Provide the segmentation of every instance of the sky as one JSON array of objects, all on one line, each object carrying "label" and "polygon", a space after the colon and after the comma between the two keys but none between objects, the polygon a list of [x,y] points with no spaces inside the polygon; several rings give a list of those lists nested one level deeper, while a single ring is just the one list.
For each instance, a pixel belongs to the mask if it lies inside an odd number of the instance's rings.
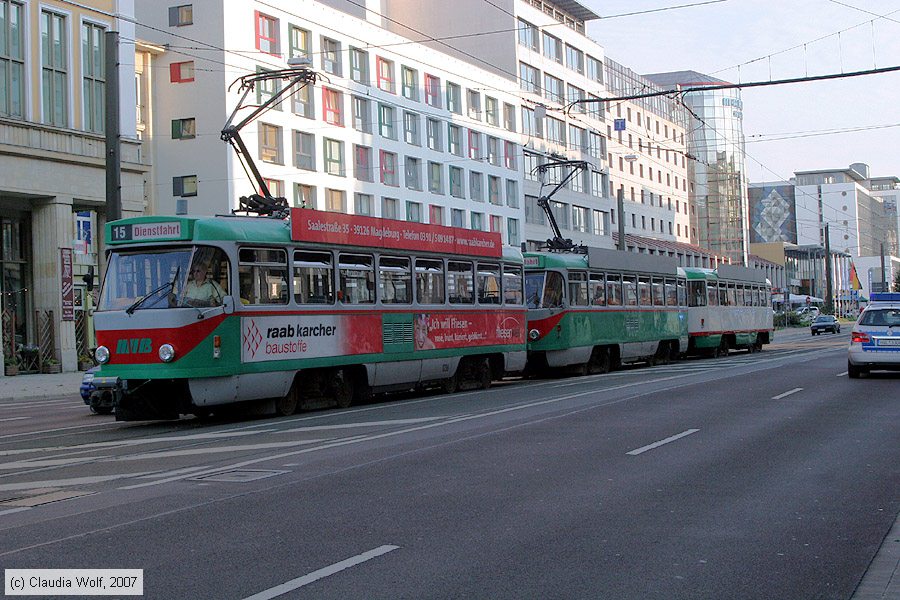
[{"label": "sky", "polygon": [[[733,83],[764,81],[900,66],[900,0],[733,0],[639,15],[615,17],[621,14],[696,3],[703,0],[579,0],[603,18],[588,23],[587,34],[604,47],[607,56],[641,74],[692,69]],[[787,180],[797,171],[845,168],[858,161],[869,165],[871,176],[900,176],[900,71],[834,80],[742,89],[744,134],[746,141],[746,172],[751,183]],[[817,134],[823,130],[868,128],[853,132]]]}]

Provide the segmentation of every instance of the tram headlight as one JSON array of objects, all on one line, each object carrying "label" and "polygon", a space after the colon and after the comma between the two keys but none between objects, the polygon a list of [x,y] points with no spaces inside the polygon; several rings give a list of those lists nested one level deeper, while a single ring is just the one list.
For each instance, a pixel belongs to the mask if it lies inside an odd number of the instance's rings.
[{"label": "tram headlight", "polygon": [[98,363],[103,364],[108,363],[110,356],[109,349],[105,346],[100,345],[95,351],[95,357]]},{"label": "tram headlight", "polygon": [[171,344],[164,344],[160,346],[158,353],[160,359],[164,362],[171,362],[175,357],[175,350]]},{"label": "tram headlight", "polygon": [[529,339],[533,341],[537,341],[540,337],[540,333],[539,330],[535,329],[531,329],[529,332]]}]

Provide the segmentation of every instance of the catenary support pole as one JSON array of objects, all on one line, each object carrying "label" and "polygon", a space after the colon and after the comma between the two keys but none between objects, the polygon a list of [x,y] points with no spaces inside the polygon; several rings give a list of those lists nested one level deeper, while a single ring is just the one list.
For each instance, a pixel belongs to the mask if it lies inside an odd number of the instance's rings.
[{"label": "catenary support pole", "polygon": [[105,124],[106,146],[106,217],[108,222],[120,219],[122,215],[121,182],[120,125],[118,53],[119,49],[119,33],[107,30],[104,34],[105,48]]}]

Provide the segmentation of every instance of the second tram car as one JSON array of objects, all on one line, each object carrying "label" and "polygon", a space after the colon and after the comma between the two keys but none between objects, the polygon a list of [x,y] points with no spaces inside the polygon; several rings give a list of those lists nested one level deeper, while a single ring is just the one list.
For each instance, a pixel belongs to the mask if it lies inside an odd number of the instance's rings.
[{"label": "second tram car", "polygon": [[299,405],[347,405],[372,393],[435,384],[450,392],[460,386],[487,387],[493,378],[524,370],[526,359],[522,253],[501,244],[500,234],[292,208],[290,220],[255,217],[140,217],[107,223],[108,264],[95,317],[98,343],[96,358],[103,365],[93,381],[100,391],[113,394],[117,420],[177,418],[182,414],[204,415],[230,404],[263,400],[279,414],[292,414]]},{"label": "second tram car", "polygon": [[549,368],[566,368],[582,373],[605,372],[625,362],[667,362],[688,349],[688,332],[685,277],[674,258],[589,248],[586,253],[525,253],[525,290],[528,313],[528,336],[529,370],[540,371]]},{"label": "second tram car", "polygon": [[744,266],[720,265],[716,270],[691,267],[685,268],[688,290],[688,323],[690,338],[688,353],[719,357],[727,354],[734,349],[746,349],[751,352],[759,351],[774,339],[773,313],[770,306],[771,287],[768,281],[759,271]]}]

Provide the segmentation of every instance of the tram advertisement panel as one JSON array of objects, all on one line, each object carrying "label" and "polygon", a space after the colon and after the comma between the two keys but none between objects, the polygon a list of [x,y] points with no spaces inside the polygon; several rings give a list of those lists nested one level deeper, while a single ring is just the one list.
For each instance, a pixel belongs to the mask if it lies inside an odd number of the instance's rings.
[{"label": "tram advertisement panel", "polygon": [[497,311],[488,313],[463,312],[457,313],[419,313],[415,315],[414,330],[415,350],[421,350],[493,345],[523,344],[525,339],[525,323],[524,314],[508,311]]},{"label": "tram advertisement panel", "polygon": [[381,315],[285,315],[281,316],[263,316],[245,317],[241,319],[242,343],[241,362],[260,362],[274,360],[326,357],[376,353],[382,352]]},{"label": "tram advertisement panel", "polygon": [[291,235],[293,241],[302,241],[406,250],[424,250],[434,252],[498,258],[502,256],[502,239],[499,233],[480,231],[403,221],[293,208],[291,215]]}]

